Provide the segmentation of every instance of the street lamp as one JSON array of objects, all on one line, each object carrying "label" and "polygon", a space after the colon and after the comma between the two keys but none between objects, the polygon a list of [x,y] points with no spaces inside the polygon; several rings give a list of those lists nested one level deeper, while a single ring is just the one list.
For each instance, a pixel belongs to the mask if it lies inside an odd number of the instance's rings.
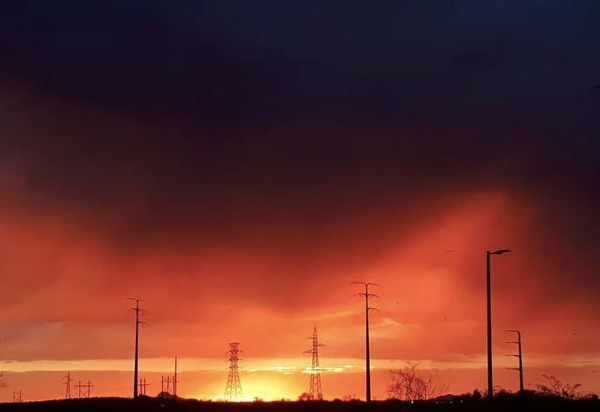
[{"label": "street lamp", "polygon": [[486,273],[487,289],[487,363],[488,393],[488,397],[493,397],[493,371],[492,348],[492,325],[491,302],[491,255],[501,255],[512,251],[508,249],[500,249],[495,251],[486,251],[486,265],[487,269]]}]

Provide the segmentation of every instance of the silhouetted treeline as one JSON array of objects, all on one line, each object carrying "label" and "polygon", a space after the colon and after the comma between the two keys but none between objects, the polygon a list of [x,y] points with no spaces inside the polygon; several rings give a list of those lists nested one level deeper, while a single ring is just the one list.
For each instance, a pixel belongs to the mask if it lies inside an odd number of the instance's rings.
[{"label": "silhouetted treeline", "polygon": [[392,400],[384,401],[374,401],[369,405],[361,401],[343,401],[339,400],[315,402],[310,401],[229,403],[189,400],[163,400],[155,398],[142,398],[137,400],[118,398],[100,398],[65,400],[23,403],[9,403],[0,405],[0,410],[8,412],[139,412],[191,412],[196,411],[219,412],[309,412],[332,412],[341,411],[348,412],[369,410],[378,412],[397,411],[440,411],[481,412],[534,410],[593,411],[600,410],[600,402],[597,397],[574,400],[550,396],[541,396],[532,392],[523,394],[505,394],[490,400],[467,395],[448,397],[438,401],[406,402]]}]

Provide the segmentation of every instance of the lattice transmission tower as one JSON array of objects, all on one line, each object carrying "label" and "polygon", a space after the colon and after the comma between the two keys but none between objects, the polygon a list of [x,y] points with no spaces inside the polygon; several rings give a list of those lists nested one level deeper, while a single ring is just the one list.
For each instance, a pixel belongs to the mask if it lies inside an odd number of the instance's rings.
[{"label": "lattice transmission tower", "polygon": [[323,347],[323,344],[319,343],[318,339],[317,328],[315,327],[312,335],[306,338],[312,340],[312,348],[304,353],[308,353],[312,355],[312,360],[311,367],[309,371],[310,375],[310,379],[309,396],[311,400],[323,400],[322,385],[320,369],[319,356],[319,347]]},{"label": "lattice transmission tower", "polygon": [[239,347],[239,343],[230,343],[229,357],[229,371],[228,378],[224,394],[224,399],[228,401],[235,402],[241,401],[243,394],[240,380],[238,363],[240,362],[239,355],[240,352]]},{"label": "lattice transmission tower", "polygon": [[65,378],[65,383],[64,383],[66,387],[65,392],[65,399],[71,399],[71,391],[72,381],[71,377],[70,372],[68,372]]}]

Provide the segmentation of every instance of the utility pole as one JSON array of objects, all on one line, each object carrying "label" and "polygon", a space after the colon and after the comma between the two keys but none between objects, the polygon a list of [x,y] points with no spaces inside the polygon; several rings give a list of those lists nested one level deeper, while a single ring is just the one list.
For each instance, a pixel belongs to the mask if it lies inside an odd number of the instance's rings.
[{"label": "utility pole", "polygon": [[172,395],[171,390],[171,385],[172,381],[170,376],[164,377],[166,376],[161,376],[160,379],[160,389],[161,393],[169,395]]},{"label": "utility pole", "polygon": [[491,289],[491,255],[501,255],[512,251],[508,249],[500,249],[495,251],[486,251],[486,280],[487,314],[487,320],[486,324],[487,328],[487,373],[488,387],[487,396],[491,398],[494,396],[493,377],[492,329],[492,306],[491,302],[492,298]]},{"label": "utility pole", "polygon": [[64,383],[66,387],[65,394],[65,399],[71,399],[71,376],[69,371],[65,377],[65,383]]},{"label": "utility pole", "polygon": [[136,306],[131,310],[135,311],[135,339],[134,362],[134,368],[133,391],[133,398],[136,399],[138,398],[138,389],[139,357],[139,329],[140,325],[144,325],[145,323],[139,319],[141,313],[145,313],[145,311],[139,307],[140,302],[144,301],[143,299],[135,298],[129,298],[129,300],[135,301]]},{"label": "utility pole", "polygon": [[178,381],[177,356],[175,356],[175,367],[173,381],[173,398],[177,398],[177,385]]},{"label": "utility pole", "polygon": [[83,383],[79,380],[76,386],[75,384],[75,387],[78,391],[78,397],[81,398],[90,398],[91,396],[91,389],[95,386],[93,385],[92,385],[90,380],[85,384],[81,384]]},{"label": "utility pole", "polygon": [[22,403],[23,401],[23,396],[22,390],[17,391],[13,391],[13,402],[18,403]]},{"label": "utility pole", "polygon": [[146,389],[149,384],[146,382],[146,378],[140,378],[139,387],[139,394],[144,396],[147,394],[147,390]]},{"label": "utility pole", "polygon": [[90,380],[88,380],[87,385],[86,383],[83,387],[85,388],[84,396],[88,398],[92,397],[91,396],[91,389],[95,386],[93,385],[92,385]]},{"label": "utility pole", "polygon": [[83,389],[84,385],[82,385],[81,381],[78,381],[78,382],[75,386],[78,392],[78,398],[82,398],[82,387]]},{"label": "utility pole", "polygon": [[169,395],[171,395],[171,377],[169,376],[161,376],[161,393]]},{"label": "utility pole", "polygon": [[369,315],[370,311],[379,309],[369,306],[369,298],[379,298],[379,296],[375,294],[369,293],[369,286],[375,286],[378,284],[366,282],[352,282],[352,284],[359,284],[364,286],[364,292],[356,294],[359,296],[363,297],[365,301],[365,346],[366,368],[366,402],[369,403],[371,402],[371,377],[370,354],[369,320]]},{"label": "utility pole", "polygon": [[521,332],[518,330],[506,330],[506,332],[513,333],[517,335],[517,341],[510,341],[506,343],[516,344],[518,348],[518,353],[509,355],[507,356],[517,357],[518,361],[518,368],[509,368],[509,369],[518,371],[519,375],[519,391],[522,392],[524,391],[523,365],[522,358],[522,347]]}]

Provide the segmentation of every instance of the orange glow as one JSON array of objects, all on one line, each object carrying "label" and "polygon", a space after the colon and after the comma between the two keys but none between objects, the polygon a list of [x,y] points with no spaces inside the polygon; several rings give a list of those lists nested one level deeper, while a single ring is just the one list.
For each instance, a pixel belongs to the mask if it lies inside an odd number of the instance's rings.
[{"label": "orange glow", "polygon": [[[62,377],[70,369],[75,380],[93,380],[96,396],[131,396],[134,317],[127,297],[142,296],[147,327],[142,328],[140,338],[141,374],[150,380],[149,394],[160,392],[160,376],[172,374],[172,357],[179,356],[180,396],[217,400],[226,386],[228,342],[241,342],[243,400],[295,398],[308,390],[309,336],[315,326],[325,347],[321,349],[324,398],[364,397],[364,308],[352,281],[362,280],[379,283],[372,291],[381,297],[372,303],[380,310],[372,313],[373,392],[378,399],[385,399],[390,370],[410,361],[437,372],[440,383],[448,383],[453,394],[485,386],[485,250],[509,247],[515,253],[493,260],[494,338],[498,385],[515,390],[517,382],[514,373],[503,368],[511,366],[513,348],[502,330],[520,328],[523,332],[527,384],[536,385],[544,372],[570,382],[580,382],[587,391],[600,391],[600,365],[597,282],[574,274],[597,273],[597,250],[567,238],[564,227],[574,231],[575,225],[559,226],[544,213],[550,208],[527,190],[486,183],[449,183],[408,194],[394,187],[375,193],[381,182],[371,181],[358,172],[344,183],[359,195],[334,207],[323,201],[322,210],[303,205],[297,193],[262,198],[239,187],[218,194],[217,212],[199,223],[194,220],[195,204],[181,206],[176,215],[182,219],[151,233],[152,221],[135,220],[155,199],[147,193],[158,175],[145,179],[129,176],[136,184],[117,198],[79,210],[66,199],[61,205],[46,203],[33,196],[27,161],[17,158],[0,165],[0,329],[3,378],[9,390],[0,391],[0,401],[10,400],[13,389],[22,389],[27,400],[63,397]],[[91,135],[101,123],[106,133],[145,135],[150,127],[117,118],[114,125],[103,116],[87,114],[79,127]],[[77,117],[60,105],[52,117],[15,128],[15,135],[24,138],[55,126],[64,117]],[[154,221],[162,222],[162,210]]]},{"label": "orange glow", "polygon": [[[274,293],[290,293],[279,288],[265,293],[260,279],[286,267],[286,260],[215,251],[192,255],[114,256],[98,240],[86,239],[85,235],[59,221],[36,219],[34,226],[19,219],[3,219],[1,245],[7,257],[7,288],[11,292],[3,310],[4,356],[16,361],[5,365],[5,380],[24,389],[31,399],[52,395],[36,389],[35,383],[57,378],[57,371],[71,370],[74,375],[121,381],[120,385],[97,383],[98,393],[128,395],[131,365],[130,357],[132,348],[132,318],[125,296],[144,295],[149,326],[141,330],[142,373],[155,377],[152,392],[157,392],[158,375],[169,373],[172,361],[164,355],[176,353],[180,356],[181,395],[218,400],[226,382],[226,345],[232,339],[242,342],[243,359],[242,383],[245,401],[295,399],[307,389],[309,357],[297,356],[309,347],[307,337],[315,324],[325,348],[321,349],[325,397],[362,396],[363,317],[360,300],[351,297],[356,291],[348,282],[366,278],[377,282],[379,313],[373,313],[371,329],[375,393],[380,399],[386,397],[387,370],[402,361],[419,361],[423,368],[438,369],[440,380],[462,375],[460,384],[450,384],[453,391],[467,391],[482,385],[484,358],[481,263],[485,244],[525,249],[526,241],[504,217],[513,214],[504,195],[479,194],[451,208],[439,223],[418,228],[409,235],[409,241],[400,239],[366,266],[336,271],[326,255],[319,261],[330,273],[316,294],[299,291],[302,299],[290,295],[290,302],[280,301]],[[531,313],[525,324],[526,363],[541,370],[564,370],[563,374],[584,381],[591,391],[598,383],[593,373],[580,374],[582,360],[597,366],[596,335],[586,331],[586,319],[577,315],[587,308],[583,301],[581,305],[543,309],[551,318]],[[523,277],[529,256],[516,253],[495,263],[496,350],[498,357],[511,350],[500,331],[517,323],[515,316],[526,308],[525,298],[536,283],[534,279],[508,294],[512,280]],[[228,278],[242,271],[255,280],[230,291]],[[196,282],[193,273],[202,273],[204,267],[222,276]],[[514,388],[515,376],[498,371],[502,384]],[[492,225],[503,229],[494,231],[496,242],[486,240],[485,234]],[[526,380],[534,385],[541,379],[530,372]],[[577,360],[563,358],[575,350],[581,354]],[[169,281],[160,281],[160,272],[169,270]],[[206,281],[214,293],[201,294]],[[510,366],[503,357],[497,368]],[[60,396],[60,386],[56,383],[55,396]],[[142,279],[158,279],[154,282],[138,282]],[[543,300],[543,296],[533,296],[535,302]],[[262,300],[249,300],[262,294]],[[21,380],[25,375],[36,379]],[[553,335],[551,345],[545,340]],[[28,359],[50,359],[43,362]]]}]

